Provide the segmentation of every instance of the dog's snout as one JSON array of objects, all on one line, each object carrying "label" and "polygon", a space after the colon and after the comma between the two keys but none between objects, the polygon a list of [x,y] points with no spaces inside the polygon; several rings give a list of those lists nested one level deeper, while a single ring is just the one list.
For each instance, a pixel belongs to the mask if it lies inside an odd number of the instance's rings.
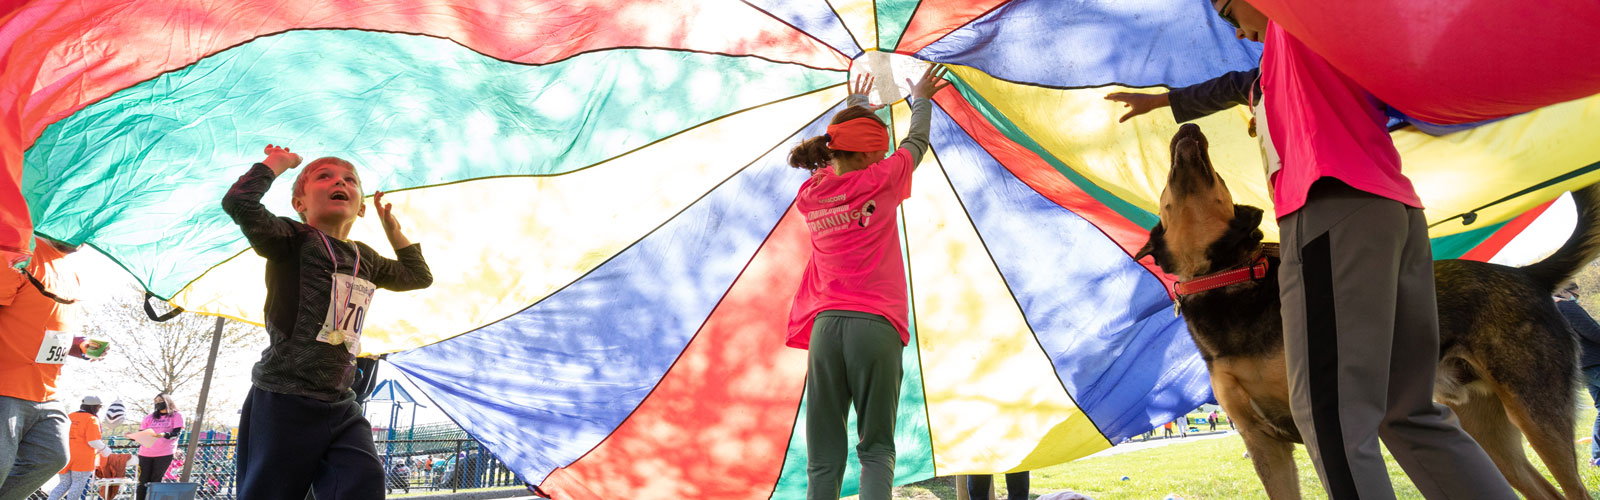
[{"label": "dog's snout", "polygon": [[1171,169],[1169,173],[1168,186],[1177,195],[1182,196],[1203,191],[1213,184],[1211,165],[1206,153],[1206,139],[1198,126],[1193,124],[1184,124],[1174,136],[1171,143]]},{"label": "dog's snout", "polygon": [[1174,149],[1177,151],[1187,153],[1191,153],[1197,149],[1198,145],[1198,141],[1191,137],[1183,137],[1178,139],[1174,145]]}]

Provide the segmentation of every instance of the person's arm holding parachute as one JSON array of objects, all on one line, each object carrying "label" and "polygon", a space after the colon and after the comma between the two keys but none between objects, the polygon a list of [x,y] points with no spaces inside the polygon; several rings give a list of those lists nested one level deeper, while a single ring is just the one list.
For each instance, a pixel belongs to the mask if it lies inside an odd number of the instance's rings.
[{"label": "person's arm holding parachute", "polygon": [[419,244],[412,243],[401,231],[400,224],[393,213],[392,203],[383,203],[383,191],[378,191],[375,195],[373,202],[379,214],[380,220],[398,260],[391,260],[370,250],[363,245],[360,249],[366,258],[373,262],[372,282],[382,288],[395,291],[405,291],[421,289],[431,286],[433,279],[430,268],[423,257]]},{"label": "person's arm holding parachute", "polygon": [[[1130,110],[1117,120],[1124,123],[1129,119],[1163,107],[1170,107],[1176,122],[1181,123],[1201,118],[1238,105],[1249,105],[1253,89],[1259,86],[1259,67],[1244,71],[1233,71],[1197,84],[1173,89],[1165,93],[1156,94],[1121,92],[1108,94],[1105,99],[1122,103]],[[1259,96],[1259,90],[1253,94]]]},{"label": "person's arm holding parachute", "polygon": [[223,210],[234,220],[259,256],[270,258],[287,254],[293,250],[289,247],[293,232],[291,223],[274,215],[260,201],[272,184],[275,178],[300,164],[301,158],[286,148],[269,145],[263,150],[267,156],[262,162],[252,166],[250,170],[240,177],[223,198],[222,203]]},{"label": "person's arm holding parachute", "polygon": [[899,148],[906,149],[911,153],[913,168],[920,163],[922,156],[929,148],[929,132],[932,105],[931,96],[951,84],[943,78],[948,74],[948,69],[941,65],[935,64],[929,66],[918,82],[907,81],[910,87],[910,92],[907,98],[911,107],[912,114],[907,135],[899,144]]}]

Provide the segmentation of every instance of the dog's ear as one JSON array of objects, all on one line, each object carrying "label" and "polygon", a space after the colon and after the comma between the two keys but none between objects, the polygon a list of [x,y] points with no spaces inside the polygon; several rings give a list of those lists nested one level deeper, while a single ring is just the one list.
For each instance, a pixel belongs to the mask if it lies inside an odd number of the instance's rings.
[{"label": "dog's ear", "polygon": [[1133,257],[1135,261],[1139,261],[1155,252],[1160,241],[1164,236],[1164,226],[1159,222],[1150,230],[1150,234],[1146,243]]},{"label": "dog's ear", "polygon": [[1231,224],[1230,232],[1249,236],[1247,237],[1249,244],[1255,244],[1261,241],[1264,235],[1260,229],[1261,220],[1263,216],[1263,210],[1251,205],[1234,205],[1235,216]]},{"label": "dog's ear", "polygon": [[1234,204],[1235,213],[1234,222],[1249,228],[1258,228],[1261,222],[1263,215],[1263,210],[1254,206]]}]

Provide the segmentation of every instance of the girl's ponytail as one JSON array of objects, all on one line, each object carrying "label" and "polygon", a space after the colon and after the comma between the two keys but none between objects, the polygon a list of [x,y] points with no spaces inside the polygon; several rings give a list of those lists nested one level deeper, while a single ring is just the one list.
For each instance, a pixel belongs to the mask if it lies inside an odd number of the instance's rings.
[{"label": "girl's ponytail", "polygon": [[[832,160],[850,155],[861,154],[857,152],[834,150],[827,146],[833,140],[828,134],[809,138],[791,150],[788,159],[791,166],[812,171],[829,166]],[[871,110],[862,106],[851,106],[837,113],[830,122],[835,125],[857,118],[870,118],[877,121],[879,125],[887,127],[879,117]]]},{"label": "girl's ponytail", "polygon": [[833,158],[833,153],[827,146],[830,140],[827,135],[808,138],[791,150],[788,157],[789,164],[794,167],[812,171],[828,166]]}]

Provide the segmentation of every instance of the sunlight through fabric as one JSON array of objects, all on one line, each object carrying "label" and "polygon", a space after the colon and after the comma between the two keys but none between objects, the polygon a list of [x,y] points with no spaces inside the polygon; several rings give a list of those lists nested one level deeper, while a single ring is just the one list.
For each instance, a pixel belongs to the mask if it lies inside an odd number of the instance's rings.
[{"label": "sunlight through fabric", "polygon": [[[1164,424],[1213,399],[1205,365],[1172,301],[1173,277],[1134,257],[1156,225],[1177,123],[1166,108],[1126,120],[1110,92],[1159,93],[1257,66],[1263,51],[1198,0],[915,0],[511,1],[111,0],[25,0],[0,18],[0,251],[9,264],[26,260],[34,235],[95,247],[154,295],[193,312],[263,324],[267,267],[219,201],[272,143],[312,158],[334,155],[356,165],[365,204],[381,189],[409,240],[421,244],[434,280],[426,290],[376,292],[358,351],[386,361],[524,482],[564,499],[805,498],[807,486],[807,351],[785,347],[787,318],[812,247],[796,197],[809,172],[788,165],[791,148],[825,130],[847,101],[852,77],[876,76],[870,95],[896,143],[911,129],[908,83],[932,63],[948,66],[951,85],[933,96],[928,150],[898,215],[910,310],[895,431],[897,485],[945,475],[1030,470],[1084,457]],[[1600,180],[1600,77],[1572,57],[1594,42],[1595,7],[1582,0],[1554,0],[1569,19],[1537,14],[1555,33],[1488,29],[1512,7],[1460,3],[1456,27],[1429,21],[1411,33],[1353,20],[1363,10],[1435,8],[1448,0],[1364,0],[1316,5],[1261,0],[1283,25],[1412,120],[1393,122],[1390,132],[1425,206],[1435,258],[1492,259],[1566,191]],[[1209,138],[1208,153],[1238,203],[1271,209],[1266,176],[1248,108],[1234,107],[1194,121]],[[392,259],[396,254],[371,206],[348,234]],[[291,170],[261,200],[268,210],[293,222]],[[860,467],[851,448],[841,494],[855,495]],[[1278,240],[1275,220],[1260,226],[1269,242]]]}]

